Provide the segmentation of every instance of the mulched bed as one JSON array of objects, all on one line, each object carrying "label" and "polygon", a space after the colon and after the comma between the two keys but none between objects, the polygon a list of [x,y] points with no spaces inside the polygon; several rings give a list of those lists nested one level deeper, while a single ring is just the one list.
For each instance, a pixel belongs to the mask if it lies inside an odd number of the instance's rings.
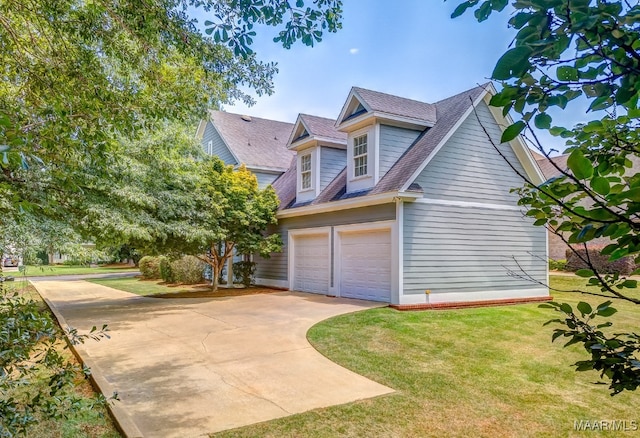
[{"label": "mulched bed", "polygon": [[145,297],[152,298],[170,299],[179,298],[212,298],[229,297],[249,295],[260,294],[264,294],[282,292],[283,290],[269,288],[257,286],[253,286],[248,288],[229,288],[219,287],[217,292],[213,292],[210,286],[201,286],[197,290],[189,291],[183,291],[149,295]]}]

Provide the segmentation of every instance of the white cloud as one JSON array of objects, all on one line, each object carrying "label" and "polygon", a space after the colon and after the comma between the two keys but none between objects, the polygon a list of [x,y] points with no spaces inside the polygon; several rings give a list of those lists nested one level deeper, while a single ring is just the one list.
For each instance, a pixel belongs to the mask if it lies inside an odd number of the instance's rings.
[{"label": "white cloud", "polygon": [[350,54],[354,55],[358,53],[359,51],[359,49],[357,48],[352,48],[349,50]]}]

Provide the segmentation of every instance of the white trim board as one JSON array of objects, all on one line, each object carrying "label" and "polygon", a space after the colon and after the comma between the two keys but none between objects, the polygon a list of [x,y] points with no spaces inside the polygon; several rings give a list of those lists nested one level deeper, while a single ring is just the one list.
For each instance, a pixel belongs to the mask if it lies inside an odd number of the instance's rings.
[{"label": "white trim board", "polygon": [[547,288],[536,287],[538,288],[522,289],[495,290],[471,292],[453,292],[433,293],[426,295],[428,304],[454,302],[483,301],[494,300],[532,298],[549,297],[549,292]]},{"label": "white trim board", "polygon": [[255,284],[263,286],[276,287],[276,288],[289,289],[289,280],[281,280],[269,279],[260,277],[256,277],[255,280]]},{"label": "white trim board", "polygon": [[523,207],[510,205],[473,202],[465,201],[447,200],[428,198],[422,198],[414,201],[415,203],[424,204],[428,204],[448,206],[456,207],[473,208],[479,208],[499,210],[512,211],[524,211]]}]

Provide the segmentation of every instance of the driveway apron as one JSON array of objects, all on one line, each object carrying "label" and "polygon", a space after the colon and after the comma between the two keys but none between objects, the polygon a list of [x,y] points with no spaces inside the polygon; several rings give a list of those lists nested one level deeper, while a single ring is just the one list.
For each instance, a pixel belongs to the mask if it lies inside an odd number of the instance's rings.
[{"label": "driveway apron", "polygon": [[32,281],[61,322],[84,332],[107,323],[111,339],[89,341],[75,349],[91,369],[96,381],[107,397],[116,390],[121,401],[114,402],[112,411],[126,436],[165,437],[195,437],[320,408],[387,394],[393,390],[354,373],[326,359],[307,342],[306,333],[313,324],[333,316],[379,306],[378,303],[291,292],[284,292],[224,298],[163,299],[142,297],[84,281]]}]

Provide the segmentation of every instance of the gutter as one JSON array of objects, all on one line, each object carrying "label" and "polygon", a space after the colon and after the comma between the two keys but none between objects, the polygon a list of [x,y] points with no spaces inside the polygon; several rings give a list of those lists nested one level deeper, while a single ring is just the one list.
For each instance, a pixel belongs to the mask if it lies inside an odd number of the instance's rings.
[{"label": "gutter", "polygon": [[423,192],[403,192],[396,191],[373,195],[367,195],[360,197],[352,198],[336,201],[332,201],[320,204],[310,205],[278,211],[276,217],[280,219],[316,214],[345,210],[350,209],[377,205],[395,202],[399,199],[406,202],[412,202],[423,197]]}]

